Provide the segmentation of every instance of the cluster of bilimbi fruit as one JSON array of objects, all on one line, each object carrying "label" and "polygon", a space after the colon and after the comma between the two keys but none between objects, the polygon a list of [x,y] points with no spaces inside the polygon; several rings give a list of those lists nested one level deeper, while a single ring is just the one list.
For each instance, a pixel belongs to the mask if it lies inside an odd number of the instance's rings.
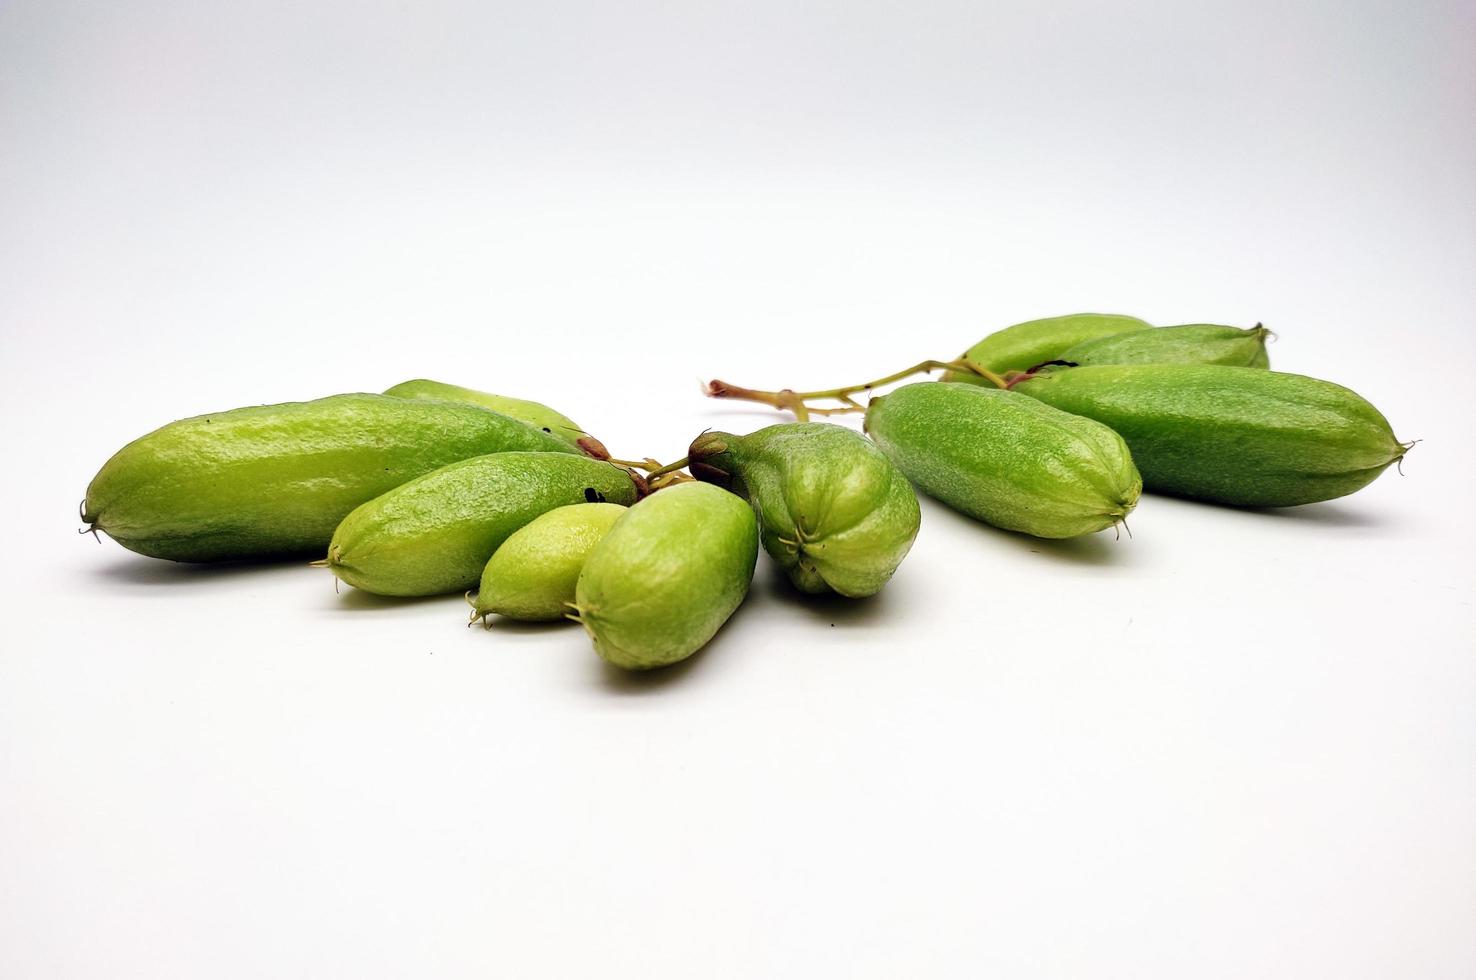
[{"label": "cluster of bilimbi fruit", "polygon": [[[546,405],[428,381],[410,381],[380,394],[343,394],[307,402],[251,407],[173,422],[129,444],[108,461],[87,489],[82,520],[137,553],[184,562],[236,561],[311,554],[344,583],[383,596],[423,596],[467,591],[476,618],[576,619],[608,662],[631,670],[663,666],[688,658],[716,634],[748,592],[760,543],[801,592],[869,597],[889,580],[913,544],[921,519],[913,487],[974,518],[1006,530],[1050,539],[1093,533],[1122,523],[1145,490],[1232,506],[1279,507],[1337,498],[1363,488],[1407,452],[1382,415],[1357,393],[1326,381],[1269,370],[1265,330],[1201,324],[1157,327],[1127,316],[1082,314],[1017,324],[988,336],[955,361],[929,361],[870,383],[816,392],[757,391],[714,380],[709,395],[756,400],[793,411],[801,419],[742,435],[705,431],[677,463],[613,461],[601,443]],[[913,374],[942,369],[944,380],[909,384],[860,404],[857,395]],[[809,420],[809,416],[864,410],[866,438],[848,428]]]}]

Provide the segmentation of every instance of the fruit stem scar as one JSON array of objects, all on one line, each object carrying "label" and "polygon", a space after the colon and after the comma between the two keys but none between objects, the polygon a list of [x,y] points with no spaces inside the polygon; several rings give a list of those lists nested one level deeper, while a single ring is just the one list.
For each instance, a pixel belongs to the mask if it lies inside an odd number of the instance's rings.
[{"label": "fruit stem scar", "polygon": [[[601,441],[580,430],[573,430],[581,432],[575,443],[586,455],[599,460],[610,460],[610,455],[608,450]],[[544,428],[545,433],[550,430],[548,428]],[[566,430],[567,427],[560,426]]]},{"label": "fruit stem scar", "polygon": [[1034,379],[1041,369],[1052,366],[1075,367],[1079,366],[1077,362],[1060,359],[1056,359],[1037,364],[1022,372],[1013,372],[1009,373],[1003,387],[1008,390],[1013,390],[1014,386],[1022,382]]},{"label": "fruit stem scar", "polygon": [[[792,412],[801,421],[807,421],[811,414],[825,416],[865,412],[865,406],[854,399],[854,395],[896,382],[916,374],[929,373],[935,370],[954,371],[978,376],[1001,388],[1007,386],[1000,376],[961,359],[952,361],[929,359],[872,381],[829,389],[798,392],[788,388],[773,391],[747,388],[715,379],[706,384],[705,393],[708,397],[754,401]],[[830,400],[840,402],[840,406],[820,407],[809,403],[817,400]]]}]

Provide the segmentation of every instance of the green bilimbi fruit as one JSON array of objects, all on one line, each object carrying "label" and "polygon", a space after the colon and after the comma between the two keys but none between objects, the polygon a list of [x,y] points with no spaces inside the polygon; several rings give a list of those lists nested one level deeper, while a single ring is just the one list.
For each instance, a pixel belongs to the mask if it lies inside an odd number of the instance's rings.
[{"label": "green bilimbi fruit", "polygon": [[386,390],[384,394],[402,398],[439,401],[473,405],[517,419],[553,435],[598,459],[608,459],[609,455],[602,444],[565,415],[539,402],[495,394],[426,379],[415,379],[398,384]]},{"label": "green bilimbi fruit", "polygon": [[[1029,321],[1011,326],[992,333],[965,352],[960,359],[973,366],[998,375],[1013,371],[1024,371],[1047,361],[1059,359],[1071,348],[1093,339],[1149,329],[1151,325],[1143,320],[1124,315],[1084,313]],[[988,384],[980,375],[951,371],[943,374],[942,381]]]},{"label": "green bilimbi fruit", "polygon": [[746,596],[755,565],[759,538],[753,511],[743,499],[707,483],[685,483],[656,491],[628,511],[593,549],[576,584],[576,617],[592,638],[596,652],[611,664],[628,669],[656,668],[683,660],[708,643]]},{"label": "green bilimbi fruit", "polygon": [[576,581],[590,552],[628,508],[613,503],[582,503],[559,507],[543,514],[508,537],[487,562],[473,604],[473,620],[495,614],[516,620],[533,621],[562,620],[573,605]]},{"label": "green bilimbi fruit", "polygon": [[634,503],[638,491],[630,473],[611,463],[572,454],[514,452],[483,456],[451,464],[396,488],[353,510],[334,532],[324,564],[343,581],[365,591],[388,596],[425,596],[465,591],[476,585],[493,552],[514,532],[553,508],[580,502]]},{"label": "green bilimbi fruit", "polygon": [[689,448],[690,471],[699,479],[726,488],[749,500],[758,518],[763,546],[802,592],[819,593],[831,590],[851,598],[873,595],[888,581],[912,545],[919,528],[920,515],[916,497],[905,476],[878,448],[850,429],[827,423],[784,423],[743,436],[720,432],[703,433]]},{"label": "green bilimbi fruit", "polygon": [[1127,441],[1150,491],[1240,506],[1287,506],[1336,498],[1359,490],[1404,456],[1411,444],[1400,443],[1383,415],[1355,392],[1332,383],[1298,375],[1225,366],[1152,364],[1050,369],[1017,385],[1015,390],[1057,408],[1110,425]]},{"label": "green bilimbi fruit", "polygon": [[82,519],[132,551],[159,558],[197,562],[322,552],[340,521],[355,507],[407,481],[457,460],[512,449],[574,454],[575,448],[518,420],[471,406],[409,401],[372,394],[346,394],[305,402],[249,407],[176,421],[128,444],[105,464],[88,487]]},{"label": "green bilimbi fruit", "polygon": [[1202,324],[1192,324],[1156,328],[1103,337],[1077,345],[1061,355],[1061,360],[1084,366],[1156,363],[1208,364],[1261,368],[1270,367],[1265,343],[1270,332],[1261,326],[1245,329],[1229,326]]},{"label": "green bilimbi fruit", "polygon": [[871,400],[866,413],[866,430],[917,487],[959,511],[998,527],[1044,538],[1065,538],[1105,529],[1122,521],[1137,503],[1143,485],[1124,440],[1104,425],[1052,409],[1014,391],[946,383],[917,383]]}]

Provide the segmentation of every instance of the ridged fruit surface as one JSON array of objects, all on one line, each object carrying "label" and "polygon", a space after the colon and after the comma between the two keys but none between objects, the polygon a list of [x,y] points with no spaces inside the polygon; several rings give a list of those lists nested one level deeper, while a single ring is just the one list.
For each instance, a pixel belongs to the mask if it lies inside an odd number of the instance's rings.
[{"label": "ridged fruit surface", "polygon": [[128,444],[107,462],[89,485],[83,507],[83,520],[135,552],[160,558],[196,562],[321,553],[339,522],[355,507],[405,482],[457,460],[509,450],[573,453],[575,448],[520,421],[472,406],[413,401],[372,394],[344,394],[311,401],[242,408],[176,421]]},{"label": "ridged fruit surface", "polygon": [[1359,394],[1333,383],[1299,375],[1234,366],[1146,365],[1080,367],[1051,370],[1017,385],[1015,390],[1057,408],[1111,426],[1127,441],[1149,491],[1241,506],[1288,506],[1337,498],[1360,490],[1403,456],[1409,447],[1399,442],[1385,417]]}]

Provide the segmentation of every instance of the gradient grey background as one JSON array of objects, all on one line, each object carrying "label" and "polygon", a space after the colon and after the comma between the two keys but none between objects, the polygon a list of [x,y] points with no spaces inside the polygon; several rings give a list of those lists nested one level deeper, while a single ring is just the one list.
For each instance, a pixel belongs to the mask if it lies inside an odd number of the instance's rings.
[{"label": "gradient grey background", "polygon": [[[6,650],[0,654],[0,975],[7,977],[569,976],[1470,977],[1476,974],[1476,705],[1470,372],[1476,357],[1476,5],[1466,2],[1002,3],[94,3],[0,0],[0,396],[6,427]],[[1367,394],[1417,446],[1404,467],[1350,500],[1263,516],[1145,498],[1130,541],[1048,547],[978,527],[926,501],[919,546],[882,598],[862,609],[799,605],[767,572],[715,646],[663,684],[633,684],[602,673],[576,633],[460,631],[457,602],[391,605],[335,594],[310,568],[198,576],[75,538],[72,503],[109,452],[167,420],[212,409],[380,388],[418,374],[551,401],[624,453],[676,457],[701,428],[752,429],[774,417],[700,399],[699,376],[764,386],[829,386],[960,351],[988,331],[1022,319],[1092,309],[1175,322],[1267,323],[1277,367],[1329,377]]]}]

